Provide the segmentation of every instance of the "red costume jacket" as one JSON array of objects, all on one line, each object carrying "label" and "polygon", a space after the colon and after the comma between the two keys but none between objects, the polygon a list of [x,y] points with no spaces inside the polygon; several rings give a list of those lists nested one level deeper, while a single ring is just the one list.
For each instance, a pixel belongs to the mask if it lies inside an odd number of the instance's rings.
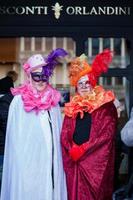
[{"label": "red costume jacket", "polygon": [[115,107],[112,101],[109,102],[102,105],[91,113],[92,122],[89,140],[83,144],[79,146],[81,154],[80,158],[75,161],[71,156],[73,153],[73,134],[75,129],[76,119],[71,117],[65,116],[63,125],[62,129],[61,138],[64,168],[66,173],[67,186],[68,190],[68,200],[111,200],[112,198],[113,185],[114,167],[114,147],[116,128],[117,116],[117,112]]}]

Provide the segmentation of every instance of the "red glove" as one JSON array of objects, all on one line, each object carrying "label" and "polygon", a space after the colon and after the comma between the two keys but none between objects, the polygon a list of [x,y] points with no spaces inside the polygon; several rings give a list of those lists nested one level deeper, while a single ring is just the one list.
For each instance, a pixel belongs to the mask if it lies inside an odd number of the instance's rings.
[{"label": "red glove", "polygon": [[85,149],[84,149],[83,145],[80,145],[80,146],[76,144],[73,144],[72,148],[70,149],[69,154],[72,159],[72,160],[76,161],[79,160],[80,157],[85,153]]}]

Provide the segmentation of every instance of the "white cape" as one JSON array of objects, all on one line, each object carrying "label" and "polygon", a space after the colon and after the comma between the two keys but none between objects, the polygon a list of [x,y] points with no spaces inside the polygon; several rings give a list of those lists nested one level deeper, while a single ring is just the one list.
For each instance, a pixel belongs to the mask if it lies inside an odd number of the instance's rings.
[{"label": "white cape", "polygon": [[[51,131],[49,123],[49,116],[47,111],[40,111],[37,115],[34,110],[28,113],[24,111],[22,99],[20,95],[15,96],[10,106],[8,119],[5,150],[4,162],[2,182],[1,195],[1,200],[67,200],[67,196],[66,187],[65,177],[63,169],[62,160],[60,141],[61,123],[61,116],[59,106],[54,107],[50,109],[51,120],[53,133],[51,135]],[[54,178],[52,179],[52,161],[53,159]],[[54,190],[53,187],[53,179],[54,181]],[[52,146],[52,136],[53,138],[53,144]],[[54,155],[52,160],[52,154]]]}]

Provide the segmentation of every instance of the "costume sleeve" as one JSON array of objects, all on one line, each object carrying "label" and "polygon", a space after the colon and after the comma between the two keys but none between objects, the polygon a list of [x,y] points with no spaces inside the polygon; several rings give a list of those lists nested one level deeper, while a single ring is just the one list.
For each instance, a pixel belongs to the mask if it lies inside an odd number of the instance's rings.
[{"label": "costume sleeve", "polygon": [[[121,131],[121,138],[122,140],[127,146],[132,147],[133,147],[133,117],[132,114],[130,119],[131,120],[129,120]],[[132,112],[133,114],[133,110],[132,108]]]},{"label": "costume sleeve", "polygon": [[[94,128],[93,131],[97,130],[98,132],[98,133],[94,135],[98,135],[97,136],[96,138],[92,137],[89,141],[89,142],[83,144],[82,146],[85,152],[87,151],[88,154],[91,153],[96,150],[103,146],[105,144],[111,144],[114,137],[115,137],[117,121],[117,112],[115,107],[112,102],[110,103],[108,103],[100,108],[98,109],[100,110],[96,111],[96,115],[95,116],[98,123],[94,124],[93,123]],[[92,133],[93,135],[93,132]]]}]

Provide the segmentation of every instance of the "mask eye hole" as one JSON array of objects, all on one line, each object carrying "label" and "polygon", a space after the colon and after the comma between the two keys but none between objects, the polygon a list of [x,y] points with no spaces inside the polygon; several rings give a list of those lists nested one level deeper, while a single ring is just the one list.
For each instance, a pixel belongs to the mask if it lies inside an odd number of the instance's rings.
[{"label": "mask eye hole", "polygon": [[32,72],[31,75],[32,79],[36,82],[43,81],[43,82],[47,82],[47,78],[44,74],[37,72]]},{"label": "mask eye hole", "polygon": [[85,84],[87,86],[91,85],[90,84],[90,81],[86,81]]},{"label": "mask eye hole", "polygon": [[86,81],[82,82],[79,82],[78,85],[79,88],[85,87],[89,87],[90,85],[90,81]]},{"label": "mask eye hole", "polygon": [[47,79],[45,75],[42,75],[41,79],[43,82],[47,82]]},{"label": "mask eye hole", "polygon": [[37,72],[32,72],[31,75],[32,79],[37,82],[39,82],[41,77],[41,73]]}]

